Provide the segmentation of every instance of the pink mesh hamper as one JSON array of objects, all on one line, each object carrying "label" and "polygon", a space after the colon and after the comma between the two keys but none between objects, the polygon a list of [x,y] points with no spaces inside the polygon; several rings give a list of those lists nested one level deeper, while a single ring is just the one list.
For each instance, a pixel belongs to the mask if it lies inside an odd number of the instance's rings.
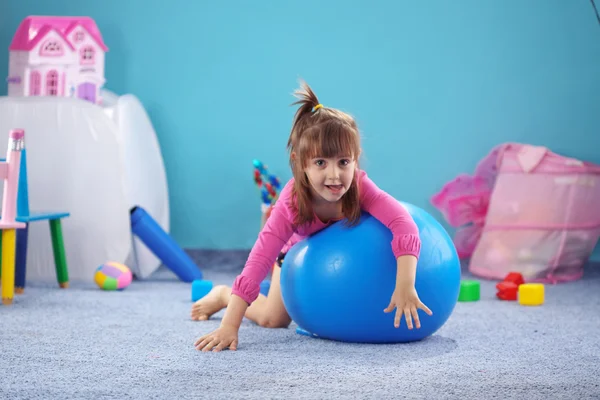
[{"label": "pink mesh hamper", "polygon": [[[510,272],[520,272],[527,282],[557,283],[579,279],[583,274],[583,268],[598,241],[600,234],[600,166],[556,154],[544,147],[510,143],[497,147],[480,163],[474,176],[463,175],[448,184],[432,198],[432,202],[457,229],[454,239],[461,258],[469,258],[469,269],[474,275],[491,279],[502,279]],[[462,184],[457,183],[462,176]]]}]

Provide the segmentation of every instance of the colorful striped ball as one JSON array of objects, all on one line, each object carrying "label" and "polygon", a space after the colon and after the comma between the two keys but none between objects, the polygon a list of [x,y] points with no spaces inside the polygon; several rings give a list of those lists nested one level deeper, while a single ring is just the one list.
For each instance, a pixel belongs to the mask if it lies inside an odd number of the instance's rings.
[{"label": "colorful striped ball", "polygon": [[132,272],[128,267],[120,263],[114,262],[108,262],[99,266],[96,270],[94,278],[95,282],[101,289],[108,290],[123,290],[132,282]]}]

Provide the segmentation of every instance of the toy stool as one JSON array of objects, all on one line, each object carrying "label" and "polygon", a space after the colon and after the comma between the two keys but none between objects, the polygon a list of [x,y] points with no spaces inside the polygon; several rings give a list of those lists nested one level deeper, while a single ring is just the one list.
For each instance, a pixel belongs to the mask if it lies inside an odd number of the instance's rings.
[{"label": "toy stool", "polygon": [[[62,231],[62,219],[71,216],[68,212],[64,211],[36,212],[31,212],[29,205],[27,167],[27,151],[24,145],[21,150],[18,178],[18,185],[16,205],[16,221],[24,224],[22,229],[17,230],[16,236],[14,292],[21,295],[24,291],[26,280],[28,237],[29,225],[34,222],[47,220],[49,223],[57,280],[60,288],[68,288],[69,284],[69,279],[66,255]],[[0,163],[6,160],[0,159]]]},{"label": "toy stool", "polygon": [[17,207],[17,196],[22,152],[24,148],[24,131],[21,129],[10,130],[9,137],[6,161],[0,162],[0,177],[3,181],[4,185],[2,199],[2,213],[0,218],[1,242],[0,270],[2,274],[0,288],[3,305],[12,305],[15,289],[15,269],[17,229],[24,229],[26,224],[16,221]]},{"label": "toy stool", "polygon": [[544,285],[540,283],[526,283],[518,286],[519,303],[522,305],[531,306],[538,306],[544,304]]}]

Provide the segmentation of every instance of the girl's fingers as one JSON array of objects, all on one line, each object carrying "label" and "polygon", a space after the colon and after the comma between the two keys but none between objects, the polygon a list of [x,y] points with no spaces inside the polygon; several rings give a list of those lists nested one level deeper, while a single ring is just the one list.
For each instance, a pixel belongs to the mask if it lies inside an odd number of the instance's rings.
[{"label": "girl's fingers", "polygon": [[202,347],[202,351],[204,352],[208,352],[209,351],[220,342],[218,338],[213,338],[213,340],[209,342],[206,346]]},{"label": "girl's fingers", "polygon": [[206,339],[208,335],[203,335],[203,336],[199,338],[194,342],[194,346],[198,346],[200,343]]},{"label": "girl's fingers", "polygon": [[433,314],[431,310],[424,304],[421,302],[419,302],[419,308],[426,312],[430,317]]},{"label": "girl's fingers", "polygon": [[394,321],[394,325],[397,329],[400,325],[401,319],[402,313],[401,315],[401,310],[398,308],[397,307]]},{"label": "girl's fingers", "polygon": [[416,328],[418,329],[421,327],[420,322],[420,321],[416,307],[412,306],[411,309],[411,313],[415,323]]},{"label": "girl's fingers", "polygon": [[213,349],[214,352],[218,352],[223,350],[223,349],[227,347],[228,343],[227,341],[223,340]]},{"label": "girl's fingers", "polygon": [[411,329],[413,329],[413,325],[411,316],[410,309],[408,309],[408,308],[404,310],[404,314],[408,327],[409,331]]}]

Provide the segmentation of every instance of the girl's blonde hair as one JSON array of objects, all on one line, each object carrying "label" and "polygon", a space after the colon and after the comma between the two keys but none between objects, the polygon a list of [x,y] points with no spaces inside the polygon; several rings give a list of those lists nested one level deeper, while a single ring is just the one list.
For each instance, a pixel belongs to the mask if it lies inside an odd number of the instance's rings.
[{"label": "girl's blonde hair", "polygon": [[[289,160],[294,178],[293,198],[297,204],[298,212],[294,222],[299,225],[315,220],[311,199],[310,184],[304,170],[310,160],[319,157],[328,158],[332,157],[349,156],[355,159],[358,167],[358,159],[361,152],[360,135],[354,118],[347,114],[338,110],[322,106],[317,97],[309,85],[302,81],[299,88],[293,93],[299,100],[291,105],[300,105],[296,112],[287,145],[290,158]],[[359,190],[356,172],[350,187],[342,199],[342,211],[349,225],[355,225],[359,221],[361,210],[359,202]]]}]

